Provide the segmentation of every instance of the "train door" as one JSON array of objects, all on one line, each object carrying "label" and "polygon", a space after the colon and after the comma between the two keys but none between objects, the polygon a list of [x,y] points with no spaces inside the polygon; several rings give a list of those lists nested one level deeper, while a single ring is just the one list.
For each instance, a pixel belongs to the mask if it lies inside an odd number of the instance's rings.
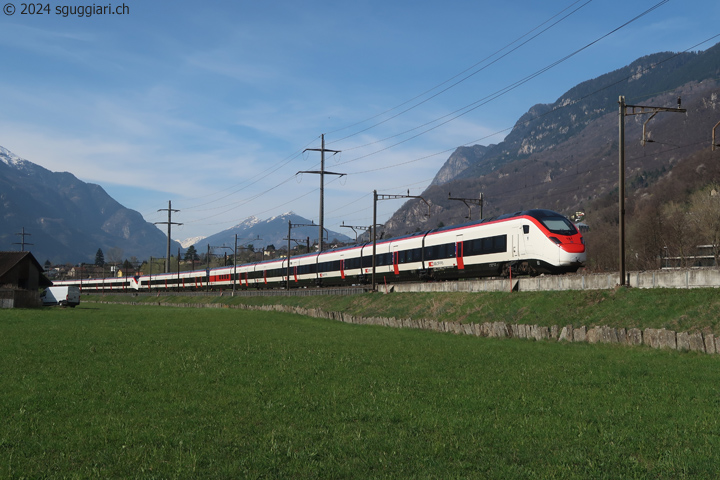
[{"label": "train door", "polygon": [[461,234],[456,235],[455,250],[455,254],[457,266],[458,270],[464,270],[464,262],[463,239],[463,235]]},{"label": "train door", "polygon": [[399,269],[399,255],[398,246],[397,244],[393,244],[392,251],[392,256],[393,268],[395,275],[399,275],[400,274]]},{"label": "train door", "polygon": [[340,269],[341,277],[344,281],[345,277],[345,263],[344,254],[341,254],[340,265]]},{"label": "train door", "polygon": [[517,258],[519,255],[520,246],[519,248],[520,241],[520,235],[517,233],[513,233],[509,235],[509,236],[511,240],[511,258]]},{"label": "train door", "polygon": [[530,225],[523,225],[521,228],[523,229],[522,236],[523,238],[525,251],[523,253],[530,255],[534,254],[534,250],[532,241],[532,237],[530,233]]},{"label": "train door", "polygon": [[524,226],[520,226],[518,230],[518,243],[519,255],[523,257],[526,253],[525,241]]}]

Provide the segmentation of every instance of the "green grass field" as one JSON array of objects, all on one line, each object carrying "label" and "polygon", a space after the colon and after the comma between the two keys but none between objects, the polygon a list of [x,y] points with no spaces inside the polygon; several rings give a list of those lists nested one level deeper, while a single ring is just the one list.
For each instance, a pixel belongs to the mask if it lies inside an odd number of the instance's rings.
[{"label": "green grass field", "polygon": [[0,312],[0,478],[196,478],[715,478],[720,470],[720,357],[618,346],[489,339],[431,332],[352,325],[285,314],[233,310],[85,304],[73,309],[12,310]]},{"label": "green grass field", "polygon": [[619,328],[666,328],[677,332],[698,331],[720,335],[720,289],[706,288],[702,289],[630,289],[509,293],[505,292],[477,293],[418,293],[368,294],[345,296],[319,296],[231,297],[227,291],[225,296],[167,296],[143,295],[135,297],[118,295],[114,296],[83,295],[83,301],[109,300],[116,302],[145,302],[150,304],[160,302],[210,303],[259,305],[278,304],[320,309],[326,311],[342,312],[365,317],[425,318],[439,321],[471,323],[500,322],[546,326],[571,324],[575,327],[609,326]]}]

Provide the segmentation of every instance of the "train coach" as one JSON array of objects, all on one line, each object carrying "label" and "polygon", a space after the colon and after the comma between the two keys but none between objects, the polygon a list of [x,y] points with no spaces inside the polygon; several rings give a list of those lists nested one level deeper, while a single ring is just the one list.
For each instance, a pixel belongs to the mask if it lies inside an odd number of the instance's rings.
[{"label": "train coach", "polygon": [[300,255],[286,258],[220,268],[114,279],[89,279],[53,282],[57,285],[78,285],[86,291],[163,290],[212,290],[236,288],[247,289],[349,285],[370,283],[374,256],[376,278],[381,282],[423,281],[515,275],[562,274],[577,271],[587,259],[582,233],[567,218],[552,210],[534,209],[384,240],[335,249],[323,252]]}]

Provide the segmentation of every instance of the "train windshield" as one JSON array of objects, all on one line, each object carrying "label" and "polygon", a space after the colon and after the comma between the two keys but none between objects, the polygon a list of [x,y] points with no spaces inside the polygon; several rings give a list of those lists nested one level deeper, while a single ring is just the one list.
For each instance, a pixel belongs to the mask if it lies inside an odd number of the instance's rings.
[{"label": "train windshield", "polygon": [[560,235],[573,235],[577,233],[576,229],[572,223],[564,217],[559,216],[557,217],[547,217],[539,219],[546,228],[552,233]]},{"label": "train windshield", "polygon": [[522,212],[525,215],[531,216],[543,224],[544,227],[554,234],[568,236],[577,234],[579,232],[570,221],[562,215],[556,212],[550,210],[536,209]]}]

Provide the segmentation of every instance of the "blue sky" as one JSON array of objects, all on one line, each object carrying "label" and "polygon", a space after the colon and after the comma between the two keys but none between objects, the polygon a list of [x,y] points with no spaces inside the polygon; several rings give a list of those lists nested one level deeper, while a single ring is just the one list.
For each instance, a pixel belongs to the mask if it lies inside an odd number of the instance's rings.
[{"label": "blue sky", "polygon": [[[123,3],[50,3],[50,14],[22,15],[22,4],[14,2],[15,15],[0,14],[0,145],[21,157],[55,171],[69,171],[84,181],[101,184],[116,200],[153,222],[166,220],[167,201],[180,210],[172,219],[185,224],[172,230],[174,239],[217,233],[252,215],[268,218],[290,210],[318,222],[319,176],[295,172],[319,169],[320,153],[301,151],[320,147],[320,134],[326,133],[326,148],[343,151],[326,159],[326,170],[348,174],[341,178],[326,176],[325,227],[350,233],[337,225],[369,225],[372,221],[372,192],[420,194],[457,145],[499,143],[520,116],[536,103],[552,103],[575,84],[624,66],[641,56],[661,51],[683,51],[719,34],[720,2],[703,0],[460,1],[249,2],[244,0],[199,2],[126,0],[124,14],[62,15],[62,7],[93,5],[122,9]],[[597,40],[656,5],[654,10],[516,89],[448,123],[445,116],[506,87]],[[383,221],[401,205],[401,201],[379,203],[379,221]],[[475,74],[433,98],[428,98],[476,70]],[[720,41],[719,37],[694,49],[703,50]]]}]

